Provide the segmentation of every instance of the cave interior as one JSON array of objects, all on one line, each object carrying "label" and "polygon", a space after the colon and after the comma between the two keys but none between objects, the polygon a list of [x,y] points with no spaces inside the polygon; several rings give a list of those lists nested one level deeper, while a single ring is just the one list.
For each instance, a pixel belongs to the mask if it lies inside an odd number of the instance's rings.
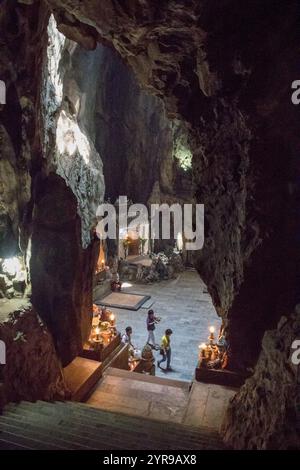
[{"label": "cave interior", "polygon": [[[5,352],[5,361],[0,360],[0,405],[4,418],[7,405],[21,402],[21,409],[37,401],[85,401],[101,409],[102,391],[114,384],[124,391],[129,383],[128,347],[121,342],[115,317],[122,318],[122,330],[139,312],[127,313],[116,291],[111,316],[101,320],[112,325],[111,336],[96,355],[86,347],[95,331],[96,343],[100,338],[94,318],[105,296],[110,296],[117,275],[120,279],[123,294],[149,295],[156,303],[145,299],[145,305],[162,307],[169,302],[178,317],[168,317],[182,332],[185,366],[190,369],[195,395],[202,382],[208,398],[211,386],[216,386],[221,417],[217,418],[218,445],[236,449],[299,449],[299,369],[291,360],[293,341],[300,337],[300,278],[299,239],[300,219],[299,108],[291,102],[291,83],[299,76],[300,30],[300,0],[249,0],[242,3],[237,0],[104,1],[56,0],[3,0],[0,5],[0,34],[1,40],[0,79],[5,85],[5,101],[0,106],[0,322],[1,358]],[[174,215],[170,238],[150,238],[150,218],[136,224],[132,215],[130,230],[117,215],[118,237],[101,240],[98,207],[104,203],[119,211],[125,195],[129,204],[157,205],[204,205],[204,247],[189,251],[185,234],[175,231]],[[207,331],[209,318],[219,331],[210,330],[211,344],[218,332],[222,358],[216,373],[200,365],[205,353],[193,343],[207,340],[196,336]],[[184,382],[177,391],[178,413],[191,418],[181,426],[208,426],[200,420],[201,402],[196,400],[192,411],[185,412]],[[73,393],[72,387],[90,360],[93,378]],[[183,323],[189,315],[196,319],[191,338]],[[89,391],[99,382],[103,385],[94,401],[88,401]],[[142,404],[150,390],[150,382],[137,396]],[[194,295],[200,308],[188,314]],[[155,362],[157,380],[165,379]],[[104,363],[107,370],[128,370],[104,374]],[[183,354],[174,347],[171,354]],[[164,329],[159,324],[157,338]],[[205,447],[199,436],[199,448]],[[155,419],[155,409],[148,417]],[[0,448],[7,444],[3,437]],[[144,328],[136,322],[136,330]],[[170,424],[172,417],[163,418]]]}]

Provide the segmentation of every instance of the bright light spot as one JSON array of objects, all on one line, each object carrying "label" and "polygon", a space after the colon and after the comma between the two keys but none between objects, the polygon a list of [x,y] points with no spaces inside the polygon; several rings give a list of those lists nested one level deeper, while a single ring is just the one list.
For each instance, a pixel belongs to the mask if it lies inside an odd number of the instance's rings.
[{"label": "bright light spot", "polygon": [[215,331],[215,327],[214,326],[210,326],[209,329],[210,333],[214,333]]},{"label": "bright light spot", "polygon": [[122,284],[122,288],[127,288],[132,287],[132,284],[125,282],[123,283]]},{"label": "bright light spot", "polygon": [[61,155],[66,154],[72,157],[77,151],[83,159],[86,164],[89,164],[90,146],[87,137],[83,134],[79,127],[77,123],[71,119],[66,115],[65,111],[62,111],[58,119],[56,133],[56,139],[57,147]]},{"label": "bright light spot", "polygon": [[180,147],[176,149],[175,157],[179,162],[179,166],[185,171],[187,171],[192,168],[192,155],[191,151],[187,148],[183,146]]},{"label": "bright light spot", "polygon": [[11,276],[14,276],[22,271],[22,267],[21,263],[19,259],[15,257],[6,259],[5,260],[2,265],[3,269],[4,272]]},{"label": "bright light spot", "polygon": [[63,95],[63,85],[61,77],[58,72],[59,68],[59,62],[61,58],[61,55],[66,39],[63,34],[58,31],[56,22],[53,15],[51,13],[47,30],[48,34],[49,41],[47,51],[47,55],[48,63],[47,65],[49,77],[53,86],[52,90],[55,94],[55,98],[58,105],[61,103]]},{"label": "bright light spot", "polygon": [[206,344],[205,343],[201,343],[199,346],[199,349],[203,349],[202,350],[206,349]]}]

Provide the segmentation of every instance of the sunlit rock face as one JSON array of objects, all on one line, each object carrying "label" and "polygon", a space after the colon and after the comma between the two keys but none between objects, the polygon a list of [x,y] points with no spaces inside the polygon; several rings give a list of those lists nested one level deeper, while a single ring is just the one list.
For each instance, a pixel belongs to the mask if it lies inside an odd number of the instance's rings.
[{"label": "sunlit rock face", "polygon": [[[43,80],[41,94],[43,170],[35,176],[34,187],[34,211],[32,227],[32,247],[31,266],[32,300],[40,315],[44,319],[53,335],[58,354],[64,365],[68,364],[81,350],[90,328],[92,307],[92,282],[96,259],[97,243],[92,243],[91,231],[95,221],[97,206],[103,201],[105,189],[101,158],[96,150],[92,139],[81,118],[86,105],[85,99],[92,87],[87,80],[80,89],[77,85],[77,75],[81,72],[72,70],[72,54],[77,46],[58,32],[53,16],[50,16],[47,32],[49,40],[43,68]],[[90,67],[93,71],[93,57]]]},{"label": "sunlit rock face", "polygon": [[[55,21],[52,14],[49,21],[48,30],[49,43],[47,49],[47,60],[44,67],[44,80],[42,92],[42,107],[44,130],[44,153],[47,157],[47,167],[62,177],[71,189],[77,200],[78,208],[78,213],[81,219],[82,243],[84,249],[92,242],[90,232],[95,220],[96,208],[103,200],[105,189],[101,158],[95,148],[93,141],[85,127],[86,117],[81,120],[81,116],[85,116],[89,104],[93,101],[95,70],[94,72],[95,57],[90,56],[88,61],[79,65],[76,69],[72,67],[72,57],[77,45],[66,39],[57,29]],[[85,81],[78,84],[78,79],[87,68],[89,73],[85,74]],[[85,102],[88,94],[90,103]]]},{"label": "sunlit rock face", "polygon": [[[133,72],[113,49],[100,45],[93,51],[88,51],[75,43],[69,58],[69,65],[65,77],[64,93],[76,107],[75,95],[77,90],[78,118],[86,133],[93,142],[103,162],[103,171],[105,179],[106,197],[114,202],[120,195],[126,195],[135,202],[146,203],[158,184],[159,194],[179,198],[183,178],[190,176],[191,155],[187,142],[185,129],[177,122],[170,120],[167,116],[163,102],[140,87]],[[58,129],[59,133],[64,122],[59,122]],[[191,187],[188,194],[192,195]]]},{"label": "sunlit rock face", "polygon": [[297,0],[282,4],[270,0],[265,2],[255,1],[242,6],[237,2],[201,1],[180,1],[162,2],[158,9],[155,3],[141,1],[116,3],[110,0],[99,3],[64,0],[49,0],[61,28],[73,25],[75,29],[86,31],[86,24],[93,28],[92,36],[113,46],[133,69],[140,84],[163,99],[169,116],[184,120],[189,128],[190,145],[193,153],[193,174],[197,200],[206,205],[206,241],[203,251],[195,255],[201,275],[207,284],[217,309],[225,320],[231,344],[233,367],[244,367],[256,361],[263,333],[266,328],[274,326],[284,307],[291,309],[297,300],[296,270],[299,257],[298,242],[295,236],[299,176],[296,157],[299,146],[298,111],[290,102],[290,85],[297,75],[297,59],[299,48],[299,12]]}]

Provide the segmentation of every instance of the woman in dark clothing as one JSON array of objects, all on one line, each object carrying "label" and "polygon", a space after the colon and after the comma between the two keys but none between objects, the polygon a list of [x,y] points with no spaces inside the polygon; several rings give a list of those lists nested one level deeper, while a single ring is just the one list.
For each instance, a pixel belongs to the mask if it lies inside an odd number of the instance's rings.
[{"label": "woman in dark clothing", "polygon": [[148,338],[147,343],[155,348],[156,348],[155,338],[154,333],[155,328],[155,324],[159,322],[160,320],[160,318],[156,317],[153,310],[150,310],[149,309],[146,323],[147,323]]}]

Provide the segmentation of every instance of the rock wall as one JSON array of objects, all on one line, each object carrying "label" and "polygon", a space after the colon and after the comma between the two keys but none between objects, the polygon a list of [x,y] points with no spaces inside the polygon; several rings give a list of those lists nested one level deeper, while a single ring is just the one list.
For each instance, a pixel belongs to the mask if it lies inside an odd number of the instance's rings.
[{"label": "rock wall", "polygon": [[[103,196],[104,188],[101,159],[87,136],[82,133],[74,103],[83,91],[70,86],[69,80],[65,79],[70,62],[69,58],[72,52],[72,44],[56,33],[53,21],[49,23],[50,12],[44,2],[32,2],[28,6],[14,0],[2,2],[0,6],[1,38],[3,44],[0,66],[0,79],[4,80],[7,88],[6,104],[0,107],[0,257],[10,257],[21,250],[24,256],[32,282],[32,301],[53,335],[59,355],[64,365],[71,361],[81,349],[89,330],[92,301],[92,280],[98,243],[92,239],[91,232],[96,206]],[[57,132],[57,123],[60,119],[60,126]],[[48,33],[53,34],[48,42]],[[48,53],[54,49],[56,54]]]},{"label": "rock wall", "polygon": [[[99,45],[93,52],[73,43],[72,52],[69,57],[69,65],[64,77],[64,91],[74,108],[77,101],[78,117],[82,127],[91,139],[103,162],[103,170],[105,182],[106,197],[114,202],[123,193],[135,202],[146,203],[152,194],[154,185],[158,185],[160,193],[178,198],[182,183],[182,177],[179,166],[179,161],[175,158],[177,147],[184,138],[185,132],[179,122],[175,124],[167,118],[163,102],[140,87],[132,71],[112,48]],[[189,186],[189,196],[191,191]]]},{"label": "rock wall", "polygon": [[2,1],[0,7],[1,55],[0,60],[0,77],[6,84],[6,105],[0,105],[0,257],[10,257],[19,252],[19,236],[21,230],[23,239],[22,250],[26,250],[28,238],[23,228],[25,223],[27,207],[31,197],[31,172],[39,155],[38,141],[39,121],[37,103],[39,99],[39,84],[41,80],[40,67],[40,62],[46,44],[45,33],[47,14],[47,8],[42,4],[34,7],[17,4],[17,1]]},{"label": "rock wall", "polygon": [[159,99],[144,92],[139,86],[132,72],[122,61],[115,51],[103,46],[98,46],[99,62],[99,79],[97,85],[95,116],[96,145],[103,159],[105,179],[107,187],[107,196],[115,201],[119,195],[127,195],[129,199],[139,203],[146,203],[152,191],[154,183],[158,181],[162,191],[173,192],[173,136],[170,122],[167,118],[163,104]]},{"label": "rock wall", "polygon": [[299,403],[300,399],[299,366],[293,365],[290,357],[294,350],[290,348],[294,340],[300,337],[300,309],[298,305],[297,311],[288,317],[282,317],[276,330],[266,331],[262,343],[262,350],[253,376],[247,380],[242,388],[232,399],[223,424],[223,431],[225,442],[231,447],[235,449],[300,449],[300,437],[299,433],[300,421],[300,414]]},{"label": "rock wall", "polygon": [[[55,172],[62,177],[77,199],[78,211],[81,220],[82,242],[83,248],[87,248],[91,241],[91,228],[95,224],[97,207],[103,200],[105,189],[101,157],[95,148],[93,140],[89,133],[88,124],[92,114],[87,111],[95,96],[98,63],[94,55],[85,56],[85,60],[73,67],[73,55],[76,49],[76,44],[67,40],[57,29],[55,20],[51,14],[47,31],[49,40],[47,55],[43,71],[44,80],[43,84],[41,109],[43,120],[44,154],[48,171]],[[81,79],[83,74],[86,80]]]},{"label": "rock wall", "polygon": [[28,400],[33,401],[38,399],[51,400],[65,399],[69,393],[65,385],[60,364],[58,360],[51,336],[45,325],[33,309],[28,307],[28,308],[11,313],[5,322],[0,324],[0,340],[5,342],[6,348],[6,364],[1,366],[0,388],[1,396],[1,405],[8,401],[13,401]]},{"label": "rock wall", "polygon": [[93,243],[86,249],[81,248],[81,221],[77,211],[77,201],[71,190],[67,188],[63,179],[54,173],[35,181],[35,213],[32,228],[30,269],[32,286],[32,302],[53,335],[56,348],[63,365],[67,365],[82,349],[82,345],[88,336],[91,324],[92,310],[92,281],[96,266],[98,243]]}]

